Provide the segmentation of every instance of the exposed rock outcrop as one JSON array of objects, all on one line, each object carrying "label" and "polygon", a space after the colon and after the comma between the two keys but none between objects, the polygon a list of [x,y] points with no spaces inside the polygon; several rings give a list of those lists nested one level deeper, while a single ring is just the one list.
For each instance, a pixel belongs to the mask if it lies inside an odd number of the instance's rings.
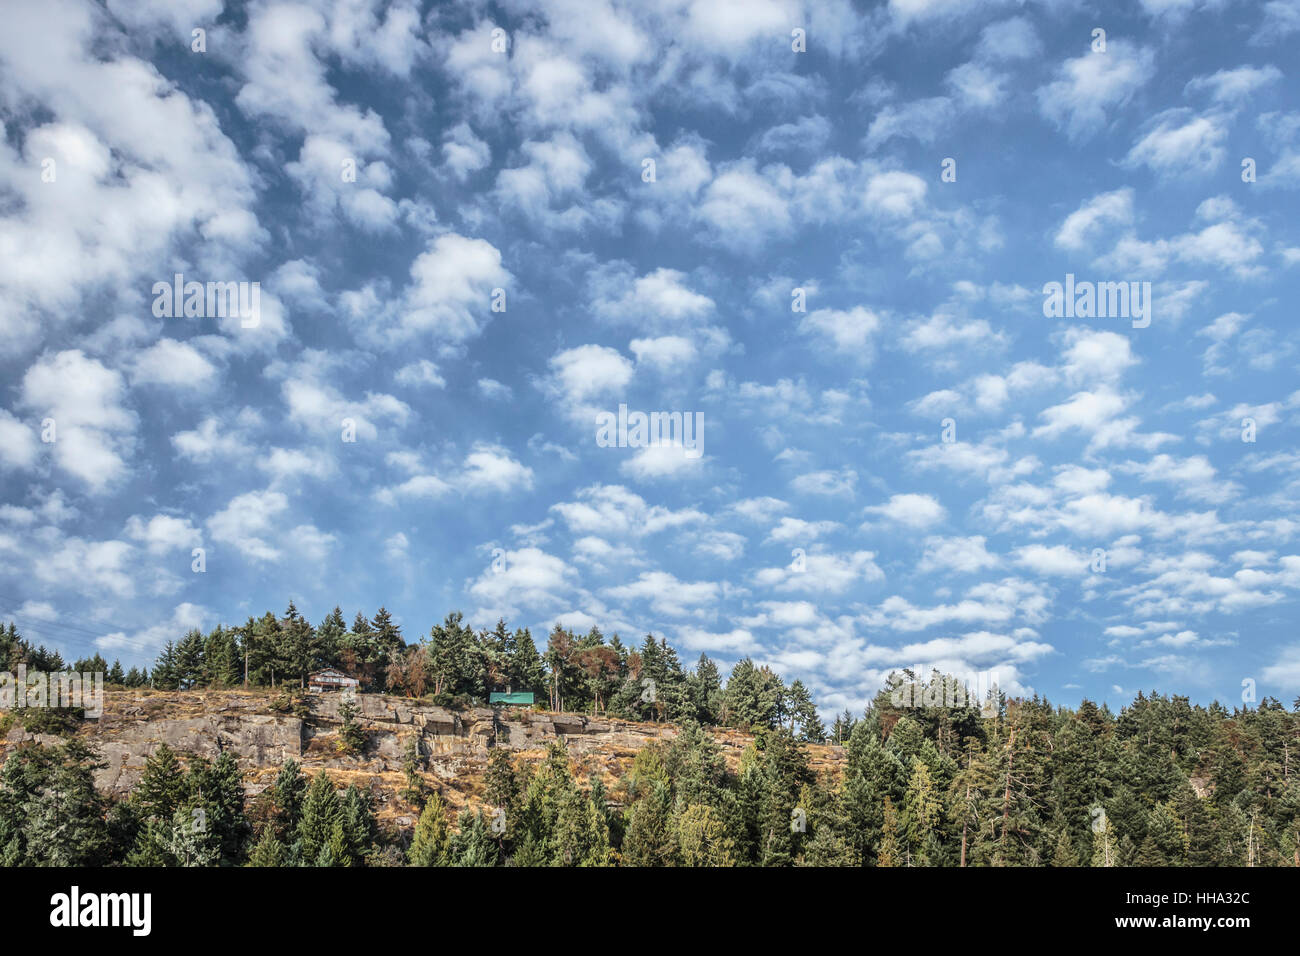
[{"label": "exposed rock outcrop", "polygon": [[[583,774],[596,773],[612,784],[639,750],[651,742],[671,740],[677,733],[675,726],[516,708],[453,710],[424,702],[367,693],[352,698],[366,743],[363,753],[348,756],[339,748],[342,694],[306,694],[288,708],[271,693],[252,691],[106,691],[103,717],[87,721],[79,733],[98,749],[104,765],[95,775],[97,787],[120,797],[136,786],[148,757],[163,743],[179,752],[215,758],[224,751],[232,754],[244,772],[246,788],[251,797],[269,785],[285,758],[297,759],[308,773],[323,770],[343,783],[354,782],[370,787],[379,800],[381,814],[399,819],[410,814],[393,796],[404,783],[403,764],[408,742],[415,739],[427,769],[423,775],[456,807],[478,802],[489,751],[494,747],[506,747],[525,760],[540,759],[548,743],[562,739]],[[751,738],[747,733],[721,729],[714,732],[725,757],[734,767]],[[841,748],[812,746],[813,762],[820,770],[834,772],[842,761]],[[38,739],[19,728],[12,729],[0,745],[0,755],[24,741]],[[59,738],[41,736],[40,743],[57,743]]]}]

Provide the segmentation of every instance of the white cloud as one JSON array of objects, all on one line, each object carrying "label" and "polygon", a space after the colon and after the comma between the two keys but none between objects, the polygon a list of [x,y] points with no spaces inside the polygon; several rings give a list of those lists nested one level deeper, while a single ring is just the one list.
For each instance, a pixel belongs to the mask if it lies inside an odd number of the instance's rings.
[{"label": "white cloud", "polygon": [[513,391],[509,386],[490,378],[480,378],[477,383],[477,387],[481,395],[492,400],[510,401],[513,397]]},{"label": "white cloud", "polygon": [[617,601],[646,601],[654,613],[675,617],[691,615],[703,607],[717,602],[721,587],[716,582],[683,582],[666,571],[641,572],[634,582],[604,589],[603,594]]},{"label": "white cloud", "polygon": [[1049,546],[1034,544],[1016,548],[1013,552],[1013,561],[1023,568],[1048,576],[1082,576],[1090,570],[1091,554],[1077,552],[1063,545]]},{"label": "white cloud", "polygon": [[797,591],[841,593],[860,582],[876,582],[884,579],[884,574],[874,560],[875,552],[859,551],[840,555],[829,553],[808,553],[803,557],[802,570],[795,560],[783,567],[764,568],[755,573],[754,579],[757,586],[783,592]]},{"label": "white cloud", "polygon": [[446,165],[459,180],[465,180],[470,174],[486,167],[491,162],[491,152],[488,143],[477,136],[467,123],[462,122],[451,129],[445,134],[443,142],[443,154]]},{"label": "white cloud", "polygon": [[27,370],[22,383],[22,403],[42,420],[53,419],[55,440],[52,444],[54,458],[59,467],[78,478],[92,491],[101,493],[126,475],[125,457],[133,446],[136,416],[125,407],[126,389],[120,374],[78,350],[70,350],[42,357]]},{"label": "white cloud", "polygon": [[258,562],[279,561],[284,553],[273,541],[276,537],[275,519],[288,509],[288,498],[283,493],[274,491],[258,491],[241,494],[231,499],[225,507],[208,518],[206,524],[215,542],[232,546],[245,558]]},{"label": "white cloud", "polygon": [[1271,65],[1260,67],[1243,66],[1233,69],[1222,69],[1213,74],[1196,77],[1186,84],[1187,92],[1207,91],[1214,103],[1233,104],[1247,99],[1265,87],[1279,82],[1283,77],[1282,71]]},{"label": "white cloud", "polygon": [[1072,251],[1078,251],[1086,248],[1101,230],[1112,224],[1126,226],[1133,221],[1133,190],[1128,187],[1110,192],[1099,194],[1087,201],[1065,219],[1055,237],[1056,246]]},{"label": "white cloud", "polygon": [[557,503],[551,507],[575,534],[592,534],[615,539],[635,537],[684,526],[706,522],[707,516],[693,508],[675,511],[661,505],[650,505],[640,496],[619,485],[592,485],[579,491],[576,501]]},{"label": "white cloud", "polygon": [[755,252],[770,235],[781,235],[791,230],[793,219],[787,198],[768,178],[757,170],[753,161],[748,159],[723,167],[704,191],[696,213],[723,245],[741,251]]},{"label": "white cloud", "polygon": [[1086,138],[1099,130],[1106,123],[1108,110],[1123,105],[1155,75],[1155,57],[1152,51],[1120,39],[1109,39],[1105,53],[1087,52],[1062,64],[1053,82],[1038,89],[1037,96],[1042,114],[1065,130],[1070,139]]},{"label": "white cloud", "polygon": [[827,520],[819,521],[810,521],[786,516],[781,518],[777,525],[771,529],[766,539],[767,542],[805,544],[812,542],[838,529],[840,525],[836,522]]},{"label": "white cloud", "polygon": [[531,489],[533,484],[533,470],[522,464],[511,456],[507,450],[499,446],[479,442],[467,456],[463,467],[457,471],[457,483],[465,493],[472,494],[483,492],[507,493],[518,490],[526,491]]},{"label": "white cloud", "polygon": [[421,359],[401,367],[394,376],[394,380],[397,384],[412,387],[423,387],[444,388],[446,384],[436,364],[426,359]]},{"label": "white cloud", "polygon": [[358,440],[375,440],[379,434],[379,425],[387,421],[397,425],[404,424],[412,414],[410,407],[399,399],[385,393],[369,392],[360,400],[346,398],[330,380],[329,370],[334,361],[324,353],[306,352],[295,366],[284,371],[281,389],[291,420],[309,431],[320,434],[331,433],[341,437],[347,421],[351,423]]},{"label": "white cloud", "polygon": [[628,386],[634,375],[634,364],[613,348],[590,344],[567,349],[555,354],[548,362],[552,373],[546,387],[551,395],[571,410],[575,417],[590,418],[594,430],[594,407],[589,404],[592,399],[620,392]]},{"label": "white cloud", "polygon": [[500,561],[496,561],[468,586],[467,593],[480,604],[480,616],[486,619],[518,618],[525,607],[530,615],[561,609],[567,597],[574,592],[578,578],[578,572],[560,558],[532,546],[515,550],[503,549]]},{"label": "white cloud", "polygon": [[132,384],[155,384],[175,388],[185,388],[204,390],[211,388],[219,379],[219,372],[215,365],[190,344],[170,339],[163,339],[136,356],[131,374]]},{"label": "white cloud", "polygon": [[857,473],[850,468],[843,468],[838,471],[822,470],[800,475],[791,480],[790,485],[793,490],[803,494],[834,497],[839,496],[852,497],[857,480]]},{"label": "white cloud", "polygon": [[75,536],[48,543],[47,549],[33,558],[32,568],[37,581],[50,587],[69,588],[107,594],[120,599],[130,599],[136,594],[135,569],[132,561],[133,549],[129,544],[119,541],[89,541]]},{"label": "white cloud", "polygon": [[1287,696],[1300,686],[1300,645],[1282,647],[1274,663],[1263,668],[1261,675],[1264,681],[1279,687],[1278,696]]},{"label": "white cloud", "polygon": [[679,336],[661,336],[663,337],[633,339],[629,346],[636,358],[638,364],[643,364],[669,371],[681,369],[689,365],[695,360],[697,353],[694,343],[690,339]]},{"label": "white cloud", "polygon": [[904,525],[911,528],[924,528],[943,521],[946,516],[946,509],[932,496],[925,494],[904,493],[892,495],[886,504],[867,507],[864,512],[869,515],[877,515],[883,520]]},{"label": "white cloud", "polygon": [[864,364],[870,363],[873,357],[873,338],[881,326],[880,320],[875,312],[860,306],[847,310],[820,309],[807,314],[800,322],[800,332],[815,336],[830,344],[835,351],[854,356]]},{"label": "white cloud", "polygon": [[35,464],[38,458],[39,444],[36,433],[33,428],[4,409],[0,409],[0,467],[13,468],[29,468]]},{"label": "white cloud", "polygon": [[974,573],[998,566],[999,558],[987,550],[984,536],[954,537],[926,537],[925,542],[925,551],[916,569],[923,573],[938,570],[950,570],[962,573]]},{"label": "white cloud", "polygon": [[1188,110],[1174,109],[1161,114],[1152,120],[1153,127],[1133,146],[1123,162],[1129,166],[1146,165],[1158,174],[1198,173],[1208,175],[1220,166],[1226,154],[1225,142],[1228,132],[1220,118],[1212,115],[1191,115]]},{"label": "white cloud", "polygon": [[180,518],[158,513],[147,521],[138,515],[129,517],[126,526],[126,532],[129,537],[144,544],[152,554],[163,554],[177,549],[187,550],[202,544],[201,532],[186,518]]},{"label": "white cloud", "polygon": [[410,281],[398,299],[387,301],[382,286],[373,283],[341,296],[342,305],[359,337],[389,348],[425,336],[441,341],[460,343],[478,336],[492,314],[493,290],[499,287],[507,292],[512,275],[503,266],[500,252],[488,241],[449,233],[432,238],[427,247],[410,266]]},{"label": "white cloud", "polygon": [[626,265],[617,263],[593,273],[590,281],[591,309],[596,315],[613,324],[633,324],[639,328],[666,329],[678,328],[699,323],[713,313],[715,305],[712,299],[689,288],[686,275],[678,270],[660,268],[637,278]]}]

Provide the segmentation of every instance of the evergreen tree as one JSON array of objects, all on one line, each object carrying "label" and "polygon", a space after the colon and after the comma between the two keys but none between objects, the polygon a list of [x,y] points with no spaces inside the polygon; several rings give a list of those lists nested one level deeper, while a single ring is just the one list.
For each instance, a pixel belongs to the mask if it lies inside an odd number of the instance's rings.
[{"label": "evergreen tree", "polygon": [[268,825],[262,828],[261,834],[252,851],[247,865],[255,867],[279,867],[285,865],[287,858],[287,850],[285,846],[276,836],[274,827]]},{"label": "evergreen tree", "polygon": [[882,747],[866,721],[858,721],[848,742],[843,795],[850,845],[857,857],[864,861],[875,862],[879,856],[884,824],[884,807],[886,798],[895,803],[902,799],[906,777],[904,768],[896,755]]},{"label": "evergreen tree", "polygon": [[425,785],[421,775],[424,765],[419,749],[418,737],[413,735],[408,741],[403,753],[403,770],[405,777],[405,785],[399,793],[399,797],[412,806],[417,807],[422,806],[425,789]]},{"label": "evergreen tree", "polygon": [[826,738],[826,731],[820,719],[811,697],[801,680],[796,680],[790,685],[787,701],[787,713],[792,734],[798,730],[799,739],[808,742],[823,743]]},{"label": "evergreen tree", "polygon": [[458,822],[458,831],[451,839],[448,854],[454,865],[465,867],[489,867],[499,865],[500,859],[500,852],[498,844],[492,837],[482,811],[472,812],[467,809],[460,814]]},{"label": "evergreen tree", "polygon": [[356,721],[357,709],[351,702],[345,701],[340,705],[339,712],[342,723],[339,735],[339,746],[344,753],[352,755],[359,755],[364,751],[366,740],[366,735],[364,731]]},{"label": "evergreen tree", "polygon": [[143,815],[163,821],[170,821],[186,799],[187,789],[181,765],[174,751],[165,743],[161,743],[155,751],[147,758],[142,776],[132,795]]},{"label": "evergreen tree", "polygon": [[666,783],[656,780],[648,788],[644,795],[633,804],[628,813],[628,825],[623,839],[622,856],[625,864],[632,866],[654,867],[674,865],[680,838],[673,832],[671,794]]},{"label": "evergreen tree", "polygon": [[685,692],[687,716],[702,724],[710,725],[718,723],[723,694],[720,674],[716,664],[702,653],[695,669],[686,677]]},{"label": "evergreen tree", "polygon": [[521,795],[519,782],[509,752],[503,748],[497,747],[489,751],[489,758],[484,780],[485,788],[484,795],[488,806],[501,812],[505,828],[497,835],[503,840],[508,839],[513,830]]},{"label": "evergreen tree", "polygon": [[1114,830],[1109,818],[1104,813],[1095,818],[1092,863],[1093,867],[1111,867],[1119,865],[1117,848]]},{"label": "evergreen tree", "polygon": [[544,697],[546,678],[541,657],[528,629],[515,630],[508,658],[507,666],[508,682],[513,689],[523,692],[532,692],[540,697]]},{"label": "evergreen tree", "polygon": [[913,762],[912,772],[904,799],[902,814],[902,831],[906,838],[912,862],[916,865],[927,865],[931,863],[927,851],[931,838],[937,835],[941,816],[941,805],[927,765],[918,759]]},{"label": "evergreen tree", "polygon": [[314,865],[341,865],[337,857],[324,864],[320,862],[322,851],[329,847],[337,832],[342,832],[342,812],[336,789],[324,772],[318,772],[312,779],[302,804],[302,810],[296,833],[302,859],[306,861],[314,861]]},{"label": "evergreen tree", "polygon": [[714,867],[734,865],[730,840],[722,817],[711,805],[689,804],[682,807],[675,817],[674,826],[677,842],[677,858],[683,866],[703,866]]},{"label": "evergreen tree", "polygon": [[340,608],[336,605],[316,629],[316,636],[322,663],[337,667],[343,665],[341,655],[345,647],[348,629]]},{"label": "evergreen tree", "polygon": [[901,865],[901,853],[900,855],[898,816],[891,799],[887,796],[884,802],[882,832],[876,866],[881,867],[895,867]]},{"label": "evergreen tree", "polygon": [[408,854],[412,865],[425,867],[449,865],[450,839],[446,815],[446,806],[439,794],[434,791],[426,802],[419,818]]},{"label": "evergreen tree", "polygon": [[160,830],[162,855],[169,861],[168,865],[187,867],[204,867],[217,865],[221,857],[220,837],[207,824],[206,817],[202,814],[197,815],[189,809],[181,808],[176,810],[169,824],[162,824]]},{"label": "evergreen tree", "polygon": [[335,855],[346,865],[361,865],[374,844],[377,833],[377,828],[372,804],[369,793],[351,784],[344,792],[340,801],[341,811],[341,826],[343,842],[335,847]]},{"label": "evergreen tree", "polygon": [[[110,845],[105,823],[106,809],[105,800],[94,788],[93,771],[103,766],[94,751],[75,738],[55,748],[42,749],[17,769],[16,777],[24,777],[3,803],[19,798],[22,802],[11,811],[16,819],[0,825],[0,835],[8,831],[12,840],[13,823],[21,819],[22,840],[11,851],[18,858],[12,865],[81,867],[104,865]],[[5,790],[16,781],[6,772]],[[11,849],[6,847],[7,863]]]},{"label": "evergreen tree", "polygon": [[769,728],[775,726],[784,691],[781,681],[768,667],[756,667],[749,658],[744,658],[735,665],[728,680],[723,698],[722,720],[729,725],[746,728]]},{"label": "evergreen tree", "polygon": [[284,761],[273,784],[272,790],[274,797],[276,822],[280,833],[288,839],[294,839],[301,818],[303,803],[307,790],[307,782],[302,773],[300,765],[290,758]]}]

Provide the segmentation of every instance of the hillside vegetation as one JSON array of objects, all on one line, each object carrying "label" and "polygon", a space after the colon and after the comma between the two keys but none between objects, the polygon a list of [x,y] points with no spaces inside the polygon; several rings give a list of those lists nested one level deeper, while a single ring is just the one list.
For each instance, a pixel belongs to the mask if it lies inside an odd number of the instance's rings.
[{"label": "hillside vegetation", "polygon": [[[543,659],[525,631],[472,632],[453,614],[418,646],[407,646],[382,613],[339,634],[339,613],[315,629],[291,612],[170,645],[147,677],[159,690],[117,690],[100,724],[56,711],[6,714],[5,764],[0,772],[0,852],[5,864],[306,865],[571,865],[1124,866],[1300,865],[1300,713],[1269,697],[1247,709],[1192,705],[1186,697],[1141,694],[1117,714],[1086,700],[1074,709],[993,692],[974,707],[943,706],[953,679],[896,674],[859,717],[843,713],[827,734],[801,687],[745,660],[723,685],[707,657],[687,674],[666,642],[648,638],[640,649],[556,630]],[[284,666],[304,639],[315,649],[302,661],[351,663],[366,682],[403,695],[302,695],[292,686],[248,692],[205,690],[235,683],[234,659],[247,648],[253,683],[299,673]],[[488,688],[502,684],[540,689],[554,711],[477,707]],[[32,652],[10,627],[9,658]]]}]

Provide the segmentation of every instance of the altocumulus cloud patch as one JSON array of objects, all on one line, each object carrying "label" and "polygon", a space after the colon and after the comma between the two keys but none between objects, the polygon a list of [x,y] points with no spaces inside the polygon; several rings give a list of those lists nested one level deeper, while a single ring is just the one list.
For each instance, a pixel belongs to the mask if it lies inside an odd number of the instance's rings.
[{"label": "altocumulus cloud patch", "polygon": [[1153,683],[1205,700],[1238,700],[1243,682],[1285,700],[1298,693],[1294,612],[1300,589],[1297,354],[1288,326],[1300,259],[1295,220],[1300,134],[1284,7],[1207,9],[1190,18],[1149,5],[1103,15],[1080,5],[769,3],[429,4],[412,0],[157,4],[14,0],[0,42],[0,235],[0,488],[0,608],[35,642],[147,665],[165,641],[293,602],[311,619],[387,605],[412,639],[456,608],[475,626],[593,626],[635,642],[648,631],[730,668],[745,655],[804,682],[825,714],[862,707],[895,668],[999,674],[1006,690],[1120,700]]}]

